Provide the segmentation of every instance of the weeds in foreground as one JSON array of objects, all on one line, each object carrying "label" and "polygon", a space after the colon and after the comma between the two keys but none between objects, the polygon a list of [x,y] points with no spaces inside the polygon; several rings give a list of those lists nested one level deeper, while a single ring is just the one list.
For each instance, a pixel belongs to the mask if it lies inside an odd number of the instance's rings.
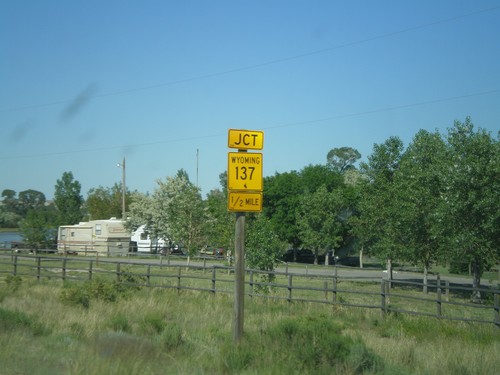
[{"label": "weeds in foreground", "polygon": [[95,279],[91,282],[61,286],[59,282],[36,283],[22,283],[0,302],[0,336],[2,373],[59,374],[264,374],[475,374],[496,374],[499,367],[500,334],[491,327],[392,314],[383,319],[375,312],[357,309],[253,299],[246,302],[244,339],[236,346],[232,339],[232,297],[185,291],[179,295],[177,291],[157,289],[124,289],[113,282]]}]

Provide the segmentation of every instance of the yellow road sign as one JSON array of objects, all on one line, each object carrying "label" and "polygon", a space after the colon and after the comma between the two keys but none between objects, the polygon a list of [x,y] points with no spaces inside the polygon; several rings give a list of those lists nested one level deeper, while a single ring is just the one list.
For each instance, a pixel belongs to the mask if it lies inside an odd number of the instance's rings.
[{"label": "yellow road sign", "polygon": [[231,212],[262,212],[262,199],[263,197],[262,192],[243,192],[229,191],[228,198],[228,210]]},{"label": "yellow road sign", "polygon": [[262,164],[262,153],[232,152],[228,152],[228,190],[251,191],[263,191]]},{"label": "yellow road sign", "polygon": [[263,131],[243,130],[233,129],[229,129],[228,136],[228,148],[235,148],[243,150],[263,150],[264,135]]}]

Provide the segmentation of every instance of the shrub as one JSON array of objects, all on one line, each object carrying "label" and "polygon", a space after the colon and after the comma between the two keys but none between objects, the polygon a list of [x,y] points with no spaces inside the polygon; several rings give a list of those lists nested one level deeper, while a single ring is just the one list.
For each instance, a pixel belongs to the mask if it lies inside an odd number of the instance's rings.
[{"label": "shrub", "polygon": [[18,290],[22,283],[22,279],[20,276],[14,275],[8,275],[5,279],[6,285],[7,283],[7,287],[10,291],[14,292]]},{"label": "shrub", "polygon": [[346,366],[356,373],[367,371],[377,372],[383,370],[383,362],[367,348],[361,340],[354,340],[349,337],[342,335],[340,327],[332,322],[330,317],[322,316],[308,316],[295,319],[285,319],[269,330],[268,334],[273,341],[283,341],[282,346],[287,351],[286,358],[293,363],[295,368],[303,367],[309,369],[315,369],[319,372],[327,371],[332,368]]},{"label": "shrub", "polygon": [[124,296],[128,293],[128,289],[121,284],[116,282],[112,282],[100,279],[95,279],[82,283],[65,283],[61,295],[62,302],[72,305],[80,305],[85,308],[89,308],[91,300],[94,299],[110,302],[114,302],[119,299],[120,296]]},{"label": "shrub", "polygon": [[171,323],[166,326],[159,336],[160,344],[164,347],[169,350],[175,349],[183,344],[183,336],[181,327],[175,323]]},{"label": "shrub", "polygon": [[144,317],[141,323],[141,328],[144,333],[149,334],[159,334],[163,332],[166,326],[166,323],[163,317],[159,314],[150,313],[144,316]]},{"label": "shrub", "polygon": [[123,332],[130,333],[132,329],[127,318],[127,317],[122,314],[119,314],[112,317],[111,318],[108,324],[109,327],[115,331],[119,332]]},{"label": "shrub", "polygon": [[72,284],[66,283],[63,288],[61,292],[60,298],[62,302],[68,305],[80,305],[87,309],[90,307],[90,301],[91,297],[85,285]]},{"label": "shrub", "polygon": [[22,312],[18,311],[13,311],[1,308],[0,309],[0,332],[6,332],[16,330],[27,330],[35,336],[43,335],[49,333],[49,329],[35,319]]}]

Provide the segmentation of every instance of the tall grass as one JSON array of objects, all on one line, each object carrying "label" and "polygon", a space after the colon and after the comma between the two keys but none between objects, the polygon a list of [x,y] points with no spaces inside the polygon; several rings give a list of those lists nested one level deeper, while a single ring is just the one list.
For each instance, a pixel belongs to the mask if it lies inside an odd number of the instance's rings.
[{"label": "tall grass", "polygon": [[[404,315],[390,314],[382,320],[380,312],[334,306],[255,299],[246,299],[244,337],[238,346],[232,340],[233,299],[230,295],[184,291],[179,294],[175,290],[123,288],[110,281],[94,280],[90,282],[64,286],[58,281],[35,282],[0,279],[0,354],[0,374],[320,374],[496,374],[500,366],[500,330],[486,325],[477,325]],[[80,295],[87,295],[85,304],[80,302]]]}]

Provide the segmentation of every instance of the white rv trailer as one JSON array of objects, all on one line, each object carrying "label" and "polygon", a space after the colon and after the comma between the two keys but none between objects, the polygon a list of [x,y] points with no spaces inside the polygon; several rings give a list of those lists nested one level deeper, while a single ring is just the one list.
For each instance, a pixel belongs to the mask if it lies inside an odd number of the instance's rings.
[{"label": "white rv trailer", "polygon": [[132,232],[131,237],[131,247],[136,248],[137,252],[158,253],[166,251],[169,244],[168,241],[161,238],[152,239],[145,227],[145,225],[142,225],[137,228],[137,230]]},{"label": "white rv trailer", "polygon": [[130,233],[124,226],[123,221],[115,218],[107,220],[97,220],[86,222],[81,222],[75,225],[64,225],[59,227],[58,232],[58,253],[74,253],[82,255],[94,255],[97,253],[110,256],[121,255],[126,255],[129,251],[130,238]]}]

